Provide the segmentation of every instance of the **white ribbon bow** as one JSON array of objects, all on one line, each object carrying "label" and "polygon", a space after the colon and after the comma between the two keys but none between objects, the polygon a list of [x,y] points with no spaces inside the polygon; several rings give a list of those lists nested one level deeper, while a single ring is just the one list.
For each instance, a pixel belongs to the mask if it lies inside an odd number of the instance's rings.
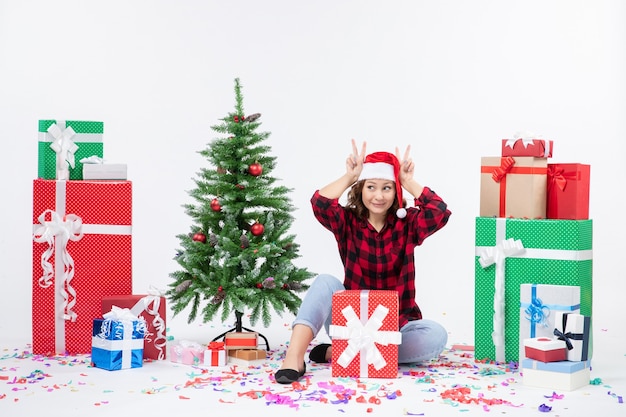
[{"label": "white ribbon bow", "polygon": [[508,139],[505,146],[513,149],[514,145],[517,141],[521,141],[525,149],[528,145],[532,145],[534,139],[540,139],[542,135],[536,135],[530,132],[517,132],[512,139]]},{"label": "white ribbon bow", "polygon": [[[73,142],[72,138],[76,133],[71,126],[66,128],[65,127],[61,128],[58,124],[52,124],[47,130],[50,135],[55,139],[50,146],[55,152],[57,156],[56,161],[56,167],[57,173],[62,172],[66,172],[68,169],[67,165],[74,169],[75,163],[75,153],[78,149],[78,146]],[[56,178],[59,179],[68,179],[66,178]]]},{"label": "white ribbon bow", "polygon": [[[75,321],[77,316],[73,309],[75,302],[76,290],[70,285],[74,275],[74,261],[67,249],[67,243],[70,241],[78,241],[83,237],[82,226],[82,219],[74,214],[69,214],[62,218],[57,212],[50,210],[45,210],[38,218],[40,225],[35,230],[33,234],[33,241],[40,243],[47,243],[48,247],[41,256],[41,263],[43,274],[39,279],[39,285],[45,289],[50,286],[55,275],[62,280],[63,285],[60,286],[63,300],[63,319],[68,320]],[[50,259],[55,251],[60,251],[63,263],[55,262],[57,271],[52,266]],[[49,212],[51,216],[51,220],[47,221],[46,216]]]},{"label": "white ribbon bow", "polygon": [[494,247],[485,248],[479,258],[480,265],[485,268],[493,264],[496,266],[494,285],[495,286],[494,301],[494,306],[493,329],[492,337],[496,352],[496,361],[502,362],[505,361],[505,264],[505,258],[524,252],[524,247],[521,241],[516,239],[511,238],[502,241]]},{"label": "white ribbon bow", "polygon": [[[120,350],[122,353],[122,358],[121,369],[126,369],[131,367],[132,363],[132,350],[140,348],[143,348],[143,338],[132,338],[135,331],[139,334],[145,336],[145,321],[135,315],[127,308],[121,308],[114,305],[111,310],[103,315],[104,320],[101,326],[100,332],[97,337],[103,339],[109,339],[113,336],[111,344],[112,350]],[[122,323],[116,327],[116,332],[112,335],[111,330],[114,322]]]},{"label": "white ribbon bow", "polygon": [[131,312],[131,310],[127,308],[123,308],[113,305],[111,310],[103,315],[103,318],[106,319],[121,321],[131,321],[138,320],[137,316]]},{"label": "white ribbon bow", "polygon": [[331,337],[339,339],[348,339],[348,345],[337,360],[338,364],[345,368],[349,365],[356,355],[360,352],[362,360],[365,359],[366,364],[372,364],[376,370],[380,370],[386,365],[386,361],[376,346],[376,343],[384,345],[401,343],[401,333],[398,331],[384,331],[378,330],[381,326],[385,318],[390,310],[382,305],[378,305],[373,313],[364,325],[355,312],[352,306],[349,305],[342,310],[342,314],[346,319],[346,326],[331,325],[330,329]]},{"label": "white ribbon bow", "polygon": [[[162,318],[159,312],[161,298],[166,292],[151,285],[148,291],[148,296],[143,297],[132,307],[131,312],[138,316],[144,311],[153,317],[152,324],[157,333],[155,338],[153,344],[159,352],[158,355],[158,359],[164,359],[167,340],[165,336],[166,327],[164,318]],[[151,334],[146,331],[146,341],[151,342]]]},{"label": "white ribbon bow", "polygon": [[94,155],[87,157],[83,158],[78,162],[81,162],[83,164],[102,164],[104,163],[104,159],[96,155]]}]

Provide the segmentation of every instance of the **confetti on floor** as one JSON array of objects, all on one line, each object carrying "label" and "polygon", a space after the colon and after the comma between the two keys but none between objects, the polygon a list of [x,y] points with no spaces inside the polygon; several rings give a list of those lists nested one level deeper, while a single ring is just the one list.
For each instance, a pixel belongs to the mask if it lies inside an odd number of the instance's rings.
[{"label": "confetti on floor", "polygon": [[574,409],[573,402],[589,403],[590,396],[607,407],[613,405],[623,412],[623,398],[618,389],[604,384],[602,375],[593,378],[588,386],[570,393],[525,387],[516,363],[487,363],[475,361],[471,350],[454,345],[435,360],[423,364],[399,367],[398,379],[350,378],[331,378],[331,365],[309,363],[307,372],[301,380],[290,385],[276,384],[272,378],[284,358],[285,346],[268,351],[268,359],[248,362],[240,361],[221,367],[192,366],[165,361],[147,361],[142,368],[119,371],[107,371],[92,367],[89,355],[48,357],[32,354],[28,348],[0,352],[0,412],[12,409],[21,412],[37,405],[66,400],[69,393],[86,398],[83,407],[109,408],[124,405],[130,400],[145,411],[154,402],[156,408],[164,396],[184,407],[206,407],[206,399],[211,398],[216,407],[238,407],[261,406],[303,414],[308,411],[342,413],[355,409],[368,413],[382,413],[387,415],[392,411],[397,415],[436,416],[494,412],[508,416],[525,415],[533,410],[554,413],[557,409],[564,417],[566,409]]}]

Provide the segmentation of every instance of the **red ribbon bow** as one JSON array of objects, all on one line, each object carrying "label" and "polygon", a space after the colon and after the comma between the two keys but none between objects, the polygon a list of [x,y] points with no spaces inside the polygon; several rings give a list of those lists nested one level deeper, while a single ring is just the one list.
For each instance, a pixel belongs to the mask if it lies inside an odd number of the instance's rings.
[{"label": "red ribbon bow", "polygon": [[213,341],[209,343],[208,348],[210,350],[224,350],[225,346],[224,342]]},{"label": "red ribbon bow", "polygon": [[553,183],[557,185],[561,191],[564,191],[567,183],[567,180],[564,175],[564,168],[555,168],[550,165],[548,172],[548,177],[551,183]]},{"label": "red ribbon bow", "polygon": [[514,157],[505,157],[501,159],[501,163],[500,167],[495,168],[492,174],[492,179],[496,182],[500,182],[509,172],[512,168],[515,163]]}]

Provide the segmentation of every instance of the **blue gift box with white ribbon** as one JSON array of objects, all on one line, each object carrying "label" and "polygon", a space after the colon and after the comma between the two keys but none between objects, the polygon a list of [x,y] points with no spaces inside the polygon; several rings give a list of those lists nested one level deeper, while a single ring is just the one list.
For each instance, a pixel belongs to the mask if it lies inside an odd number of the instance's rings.
[{"label": "blue gift box with white ribbon", "polygon": [[142,367],[143,363],[143,353],[146,325],[144,320],[135,318],[133,319],[128,318],[112,317],[105,314],[105,318],[98,318],[93,320],[92,344],[92,349],[91,358],[92,366],[108,370],[117,370]]}]

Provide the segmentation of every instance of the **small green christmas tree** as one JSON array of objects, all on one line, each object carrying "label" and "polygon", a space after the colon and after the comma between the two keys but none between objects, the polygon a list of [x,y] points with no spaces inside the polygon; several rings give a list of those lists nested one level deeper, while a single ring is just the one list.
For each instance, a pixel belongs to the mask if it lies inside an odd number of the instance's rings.
[{"label": "small green christmas tree", "polygon": [[272,308],[280,317],[286,309],[295,314],[302,300],[296,293],[305,291],[309,286],[303,282],[314,275],[306,269],[297,267],[292,263],[298,256],[299,245],[294,241],[295,236],[289,233],[294,209],[288,196],[291,189],[276,184],[277,179],[271,176],[277,158],[269,155],[271,148],[263,143],[269,136],[269,132],[258,132],[260,113],[245,116],[240,82],[235,80],[235,110],[222,119],[220,124],[210,127],[221,136],[212,141],[205,150],[199,151],[211,164],[211,168],[201,168],[195,180],[196,187],[189,192],[197,204],[184,204],[185,211],[193,220],[190,233],[177,235],[182,247],[174,258],[182,269],[169,275],[173,280],[167,292],[175,316],[190,305],[188,322],[192,322],[200,314],[203,322],[210,322],[221,307],[221,321],[225,321],[234,312],[239,324],[244,311],[248,311],[252,326],[261,318],[265,328],[270,324]]}]

